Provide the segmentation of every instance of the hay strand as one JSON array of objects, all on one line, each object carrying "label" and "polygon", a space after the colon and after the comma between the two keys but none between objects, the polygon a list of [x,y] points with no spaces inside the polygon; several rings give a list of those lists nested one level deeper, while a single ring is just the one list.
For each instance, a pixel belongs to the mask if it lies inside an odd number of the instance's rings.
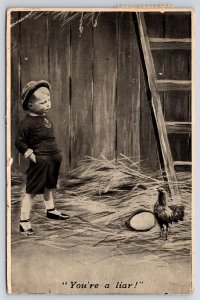
[{"label": "hay strand", "polygon": [[80,36],[82,35],[85,23],[87,21],[86,25],[92,24],[91,25],[95,28],[98,24],[98,20],[101,13],[99,12],[67,12],[63,11],[59,12],[52,12],[44,11],[40,12],[36,11],[31,11],[26,14],[26,15],[15,22],[11,24],[11,28],[20,23],[28,19],[34,18],[33,19],[35,20],[39,18],[44,14],[48,14],[52,15],[53,19],[54,20],[58,19],[60,20],[61,28],[70,22],[77,18],[79,18],[79,28]]}]

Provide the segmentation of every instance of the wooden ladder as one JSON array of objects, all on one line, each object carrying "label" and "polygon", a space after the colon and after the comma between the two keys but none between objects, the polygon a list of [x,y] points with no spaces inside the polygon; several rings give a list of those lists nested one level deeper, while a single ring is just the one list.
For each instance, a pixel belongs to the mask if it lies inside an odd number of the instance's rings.
[{"label": "wooden ladder", "polygon": [[144,70],[144,75],[146,80],[148,97],[152,119],[157,142],[161,168],[162,168],[164,180],[168,182],[169,188],[171,194],[172,200],[176,202],[176,203],[181,201],[176,175],[174,167],[177,165],[191,165],[191,162],[177,161],[173,161],[168,139],[168,133],[191,133],[191,122],[165,122],[162,110],[159,91],[174,90],[191,90],[191,81],[181,80],[156,80],[156,73],[151,50],[156,49],[190,49],[191,45],[191,39],[177,39],[155,38],[148,38],[144,15],[143,13],[136,12],[136,16],[133,16],[136,27],[140,49],[141,58]]}]

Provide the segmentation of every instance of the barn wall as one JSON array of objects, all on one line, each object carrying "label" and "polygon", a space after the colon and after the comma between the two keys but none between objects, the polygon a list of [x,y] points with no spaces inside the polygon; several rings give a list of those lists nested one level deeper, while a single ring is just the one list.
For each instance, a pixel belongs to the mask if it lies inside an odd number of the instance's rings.
[{"label": "barn wall", "polygon": [[[134,161],[142,160],[145,165],[155,170],[159,168],[156,143],[147,100],[143,72],[141,67],[138,46],[131,14],[125,14],[102,13],[99,19],[97,27],[85,26],[81,36],[79,30],[79,21],[75,20],[61,27],[59,19],[53,19],[49,13],[36,19],[27,19],[12,28],[12,43],[11,80],[12,92],[11,96],[12,106],[12,154],[14,161],[13,166],[14,170],[24,170],[27,163],[17,152],[14,145],[17,126],[24,113],[21,108],[19,99],[22,87],[30,80],[36,80],[45,79],[50,81],[52,88],[52,108],[49,113],[54,125],[54,129],[63,154],[62,172],[66,173],[77,166],[78,162],[86,155],[97,157],[102,154],[109,159],[117,158],[121,153],[133,158]],[[163,108],[166,119],[173,118],[186,119],[190,118],[190,95],[181,95],[176,93],[170,95],[166,93],[162,93]],[[175,65],[172,71],[168,70],[168,59],[171,59],[171,55],[161,53],[161,58],[155,53],[155,61],[158,75],[161,72],[164,79],[171,75],[177,74],[177,78],[188,76],[189,64],[190,60],[188,54],[172,54],[182,63],[180,71],[178,65]],[[152,37],[173,32],[166,17],[164,28],[162,17],[151,19],[151,15],[146,19],[149,32]],[[25,15],[22,13],[12,13],[12,22]],[[160,30],[155,30],[155,20],[159,21]],[[173,100],[173,110],[170,106],[169,102]],[[175,145],[175,152],[181,153]],[[183,107],[178,100],[184,101]]]}]

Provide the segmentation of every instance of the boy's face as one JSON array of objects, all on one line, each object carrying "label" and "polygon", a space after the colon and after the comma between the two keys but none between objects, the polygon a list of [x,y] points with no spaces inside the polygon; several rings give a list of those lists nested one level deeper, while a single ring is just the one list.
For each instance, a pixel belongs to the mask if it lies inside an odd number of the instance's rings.
[{"label": "boy's face", "polygon": [[32,98],[29,103],[28,106],[30,111],[35,113],[41,115],[45,114],[51,107],[50,94],[49,90],[45,87],[40,87],[33,93]]}]

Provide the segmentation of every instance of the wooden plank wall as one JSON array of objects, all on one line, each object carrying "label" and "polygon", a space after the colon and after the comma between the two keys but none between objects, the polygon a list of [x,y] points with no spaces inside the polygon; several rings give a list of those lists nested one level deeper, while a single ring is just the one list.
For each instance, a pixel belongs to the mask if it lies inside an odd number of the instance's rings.
[{"label": "wooden plank wall", "polygon": [[[12,87],[13,91],[12,98],[13,105],[12,110],[13,121],[12,130],[12,154],[15,162],[14,167],[24,170],[27,164],[23,157],[19,156],[14,146],[17,124],[24,115],[19,102],[22,87],[30,80],[46,79],[50,81],[52,88],[52,109],[48,112],[54,124],[54,129],[63,154],[62,172],[66,172],[76,167],[79,161],[87,155],[97,157],[102,154],[109,159],[117,158],[120,153],[136,158],[140,157],[139,148],[139,109],[140,97],[139,93],[140,69],[136,38],[130,39],[130,35],[134,34],[134,30],[131,15],[127,16],[130,20],[126,26],[126,16],[118,17],[118,14],[102,13],[97,28],[85,25],[80,36],[78,18],[62,27],[59,19],[54,19],[49,13],[36,19],[27,19],[13,28],[12,33]],[[17,14],[13,12],[13,22],[18,18],[22,18],[26,13]]]},{"label": "wooden plank wall", "polygon": [[[14,143],[17,125],[24,115],[19,100],[22,87],[30,80],[46,79],[50,81],[52,88],[52,108],[49,113],[54,125],[54,129],[63,154],[62,172],[66,173],[77,166],[79,161],[87,155],[97,157],[102,154],[109,159],[118,158],[121,152],[136,161],[142,160],[145,165],[155,170],[159,168],[156,143],[146,96],[144,77],[141,66],[137,41],[133,23],[132,14],[103,13],[99,17],[97,27],[85,24],[81,36],[79,30],[79,19],[75,20],[61,27],[61,20],[53,18],[51,14],[47,14],[35,19],[27,19],[12,28],[12,76],[11,80],[12,86],[12,155],[14,159],[13,168],[19,170],[24,170],[26,165],[25,159],[20,157],[15,148]],[[173,119],[188,120],[191,114],[188,110],[190,106],[189,93],[181,98],[181,90],[170,94],[162,91],[165,117],[169,120]],[[149,29],[153,23],[151,37],[159,37],[164,35],[163,22],[149,15]],[[177,70],[178,66],[174,66],[172,74],[177,73],[177,78],[189,79],[186,75],[189,58],[182,55],[178,61],[182,63],[181,71]],[[165,79],[171,74],[165,73],[167,56],[156,60],[157,70],[162,74],[160,79]],[[12,22],[25,15],[22,13],[12,13]],[[177,147],[176,151],[184,156],[184,152]],[[172,100],[175,105],[171,110],[169,104]],[[155,22],[162,23],[155,26]],[[181,105],[178,99],[182,99]]]}]

